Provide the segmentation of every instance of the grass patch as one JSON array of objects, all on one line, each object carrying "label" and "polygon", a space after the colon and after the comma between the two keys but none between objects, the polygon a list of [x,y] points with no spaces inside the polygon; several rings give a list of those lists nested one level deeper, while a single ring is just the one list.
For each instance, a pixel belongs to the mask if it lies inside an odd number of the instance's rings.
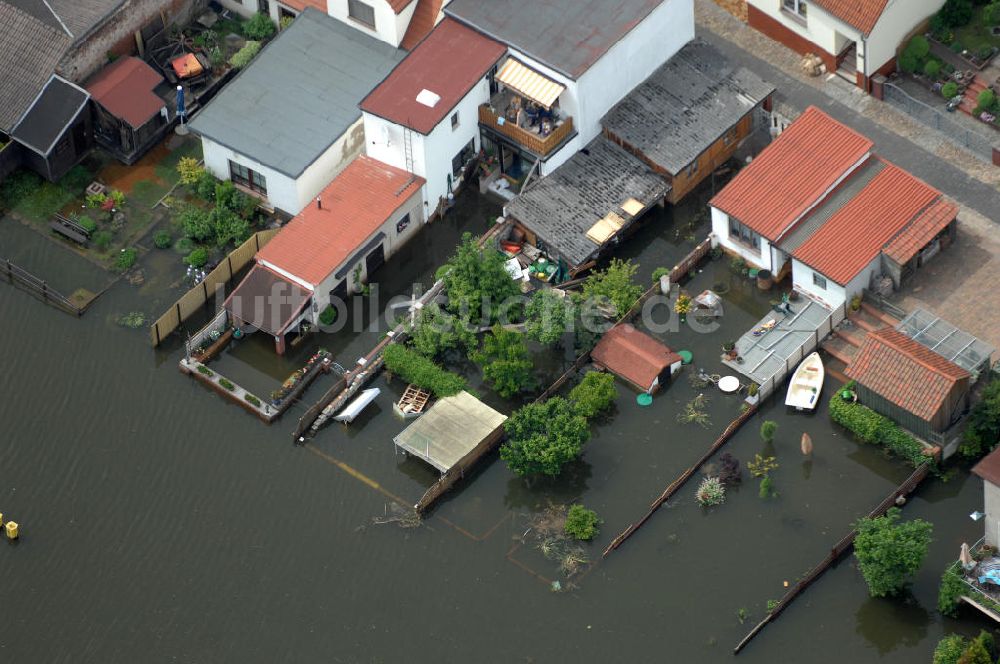
[{"label": "grass patch", "polygon": [[165,182],[172,184],[178,181],[179,177],[177,170],[177,166],[181,159],[185,157],[192,157],[199,160],[202,158],[201,142],[196,140],[189,139],[176,149],[171,152],[153,169],[156,176]]},{"label": "grass patch", "polygon": [[955,38],[964,48],[975,54],[981,50],[995,46],[1000,47],[1000,37],[993,36],[990,31],[990,26],[986,25],[983,14],[986,7],[975,7],[972,21],[968,24],[954,29]]},{"label": "grass patch", "polygon": [[134,205],[150,208],[154,205],[166,194],[169,189],[168,185],[162,185],[146,180],[136,182],[133,186],[130,202]]}]

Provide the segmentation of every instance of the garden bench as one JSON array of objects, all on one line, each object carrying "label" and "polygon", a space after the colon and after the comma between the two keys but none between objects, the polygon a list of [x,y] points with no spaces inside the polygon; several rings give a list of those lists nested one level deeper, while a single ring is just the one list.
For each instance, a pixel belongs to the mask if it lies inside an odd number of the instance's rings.
[{"label": "garden bench", "polygon": [[91,232],[75,220],[68,218],[60,214],[56,213],[55,216],[56,221],[65,227],[78,233],[83,235],[89,239]]},{"label": "garden bench", "polygon": [[63,237],[83,246],[87,245],[89,241],[87,236],[69,227],[58,221],[54,221],[50,223],[50,229]]}]

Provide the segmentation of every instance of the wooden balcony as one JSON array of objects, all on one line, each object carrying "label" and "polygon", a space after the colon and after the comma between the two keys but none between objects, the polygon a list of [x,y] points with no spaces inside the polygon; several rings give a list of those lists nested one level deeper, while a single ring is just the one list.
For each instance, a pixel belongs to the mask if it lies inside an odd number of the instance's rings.
[{"label": "wooden balcony", "polygon": [[564,118],[561,125],[555,127],[551,133],[544,137],[532,130],[519,127],[513,122],[507,120],[502,124],[498,123],[499,116],[489,104],[484,104],[479,107],[479,122],[493,131],[510,139],[520,146],[541,157],[545,157],[565,142],[574,133],[572,117]]}]

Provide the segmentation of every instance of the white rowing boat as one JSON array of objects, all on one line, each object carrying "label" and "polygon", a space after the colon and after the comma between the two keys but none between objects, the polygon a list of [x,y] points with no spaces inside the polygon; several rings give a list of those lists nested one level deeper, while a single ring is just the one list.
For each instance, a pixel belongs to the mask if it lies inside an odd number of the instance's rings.
[{"label": "white rowing boat", "polygon": [[796,369],[791,379],[788,389],[785,402],[787,406],[792,406],[800,410],[812,410],[818,402],[824,379],[824,368],[818,352],[813,352],[804,359]]}]

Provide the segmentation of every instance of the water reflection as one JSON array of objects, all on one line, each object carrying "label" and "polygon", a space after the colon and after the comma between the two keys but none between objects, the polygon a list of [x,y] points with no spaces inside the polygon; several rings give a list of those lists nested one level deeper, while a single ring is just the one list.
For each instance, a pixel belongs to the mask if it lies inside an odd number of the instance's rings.
[{"label": "water reflection", "polygon": [[856,622],[855,631],[876,648],[881,657],[901,646],[909,648],[919,644],[926,636],[931,616],[907,590],[905,594],[890,598],[870,598],[863,602],[856,613]]},{"label": "water reflection", "polygon": [[559,478],[526,478],[512,477],[507,483],[507,490],[503,500],[507,509],[523,509],[534,510],[544,506],[543,501],[556,504],[562,504],[577,500],[587,491],[592,474],[591,465],[582,458],[574,461],[564,467]]}]

